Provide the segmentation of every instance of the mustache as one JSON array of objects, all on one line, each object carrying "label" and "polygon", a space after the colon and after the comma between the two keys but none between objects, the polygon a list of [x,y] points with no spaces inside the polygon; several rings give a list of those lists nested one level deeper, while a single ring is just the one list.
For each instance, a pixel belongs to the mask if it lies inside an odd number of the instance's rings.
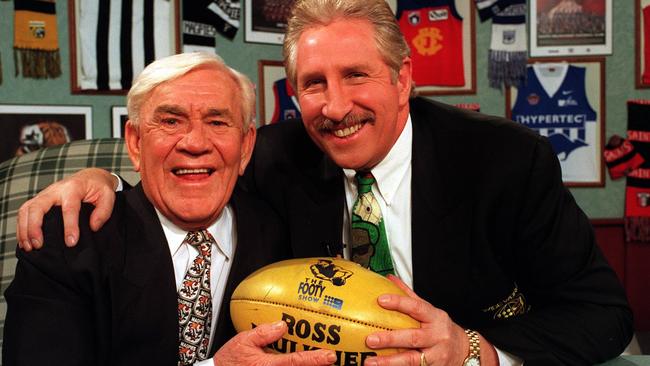
[{"label": "mustache", "polygon": [[316,126],[318,130],[323,131],[330,131],[336,128],[344,128],[348,127],[365,122],[374,123],[375,119],[375,113],[368,111],[356,113],[349,112],[342,120],[338,121],[327,118],[323,118]]}]

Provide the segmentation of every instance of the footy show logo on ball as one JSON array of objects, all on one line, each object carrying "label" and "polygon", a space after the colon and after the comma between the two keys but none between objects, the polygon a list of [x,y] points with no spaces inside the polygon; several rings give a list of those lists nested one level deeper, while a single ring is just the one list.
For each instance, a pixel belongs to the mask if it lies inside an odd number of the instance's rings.
[{"label": "footy show logo on ball", "polygon": [[338,258],[306,258],[288,260],[269,265],[253,273],[242,282],[233,293],[230,304],[233,323],[237,331],[249,330],[260,324],[282,320],[288,325],[288,332],[279,340],[267,347],[274,352],[284,353],[324,348],[336,351],[338,358],[337,365],[358,365],[371,355],[396,353],[396,349],[373,350],[366,347],[365,340],[367,336],[378,331],[419,327],[419,322],[401,313],[384,309],[377,304],[377,296],[388,293],[404,295],[403,291],[386,278],[352,262]]},{"label": "footy show logo on ball", "polygon": [[299,301],[305,301],[317,303],[321,302],[324,305],[329,306],[340,311],[343,306],[343,300],[339,298],[325,294],[325,292],[328,286],[344,286],[347,279],[353,275],[353,272],[334,264],[332,260],[328,259],[318,259],[316,264],[311,264],[309,268],[313,276],[307,277],[299,283],[297,292]]}]

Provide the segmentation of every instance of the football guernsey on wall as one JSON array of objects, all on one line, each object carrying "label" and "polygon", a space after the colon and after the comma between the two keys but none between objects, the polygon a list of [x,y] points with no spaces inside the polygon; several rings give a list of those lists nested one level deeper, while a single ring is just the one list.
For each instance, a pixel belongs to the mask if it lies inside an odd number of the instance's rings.
[{"label": "football guernsey on wall", "polygon": [[397,17],[399,25],[411,49],[411,58],[413,62],[413,78],[417,86],[465,86],[464,74],[462,20],[456,9],[454,0],[397,0]]},{"label": "football guernsey on wall", "polygon": [[517,89],[517,97],[511,113],[513,120],[537,131],[550,140],[561,164],[564,182],[588,182],[596,180],[600,177],[599,165],[593,156],[600,156],[597,126],[597,112],[590,106],[585,89],[585,68],[570,65],[566,63],[555,63],[553,64],[536,64],[528,66],[527,84]]},{"label": "football guernsey on wall", "polygon": [[282,78],[273,83],[273,89],[275,105],[273,116],[270,123],[274,123],[285,120],[292,119],[301,118],[300,109],[293,89],[286,78]]}]

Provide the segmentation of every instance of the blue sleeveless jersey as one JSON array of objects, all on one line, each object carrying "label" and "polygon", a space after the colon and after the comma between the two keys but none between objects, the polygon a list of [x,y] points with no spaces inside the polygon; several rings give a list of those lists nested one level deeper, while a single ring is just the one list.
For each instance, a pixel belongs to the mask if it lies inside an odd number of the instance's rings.
[{"label": "blue sleeveless jersey", "polygon": [[528,83],[517,88],[517,98],[512,110],[512,120],[535,130],[549,139],[561,163],[565,180],[574,181],[590,180],[594,175],[598,174],[592,154],[595,149],[600,150],[600,143],[597,138],[596,128],[597,114],[591,106],[588,100],[585,88],[585,68],[569,65],[544,65],[540,68],[556,68],[555,72],[562,72],[566,68],[566,73],[557,91],[551,95],[544,87],[540,81],[539,77],[544,71],[540,69],[537,73],[534,67],[529,65],[527,69]]},{"label": "blue sleeveless jersey", "polygon": [[273,89],[275,101],[274,113],[270,123],[274,123],[285,120],[301,118],[300,110],[294,98],[294,93],[286,78],[279,79],[273,83]]}]

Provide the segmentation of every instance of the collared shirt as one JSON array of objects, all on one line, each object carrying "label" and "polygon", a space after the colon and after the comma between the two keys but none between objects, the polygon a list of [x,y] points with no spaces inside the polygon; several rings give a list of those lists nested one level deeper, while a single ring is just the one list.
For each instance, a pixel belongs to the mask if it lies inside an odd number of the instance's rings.
[{"label": "collared shirt", "polygon": [[[413,288],[413,275],[411,243],[411,192],[412,170],[412,152],[413,132],[410,114],[404,128],[398,139],[384,159],[371,170],[376,181],[371,188],[378,201],[382,213],[392,259],[394,263],[397,276],[410,287]],[[343,220],[343,231],[344,255],[347,259],[351,258],[350,249],[350,220],[353,206],[357,196],[356,171],[349,169],[343,169],[344,173],[346,203]],[[496,348],[500,366],[514,366],[523,365],[520,359]]]},{"label": "collared shirt", "polygon": [[[207,228],[216,241],[212,246],[211,254],[210,283],[212,299],[212,326],[210,330],[210,348],[214,339],[214,333],[228,278],[237,241],[234,218],[232,209],[228,204],[214,223]],[[188,232],[178,227],[156,210],[164,231],[172,258],[176,287],[178,291],[189,267],[199,253],[196,248],[183,242]],[[196,366],[214,365],[212,359],[196,362]]]}]

